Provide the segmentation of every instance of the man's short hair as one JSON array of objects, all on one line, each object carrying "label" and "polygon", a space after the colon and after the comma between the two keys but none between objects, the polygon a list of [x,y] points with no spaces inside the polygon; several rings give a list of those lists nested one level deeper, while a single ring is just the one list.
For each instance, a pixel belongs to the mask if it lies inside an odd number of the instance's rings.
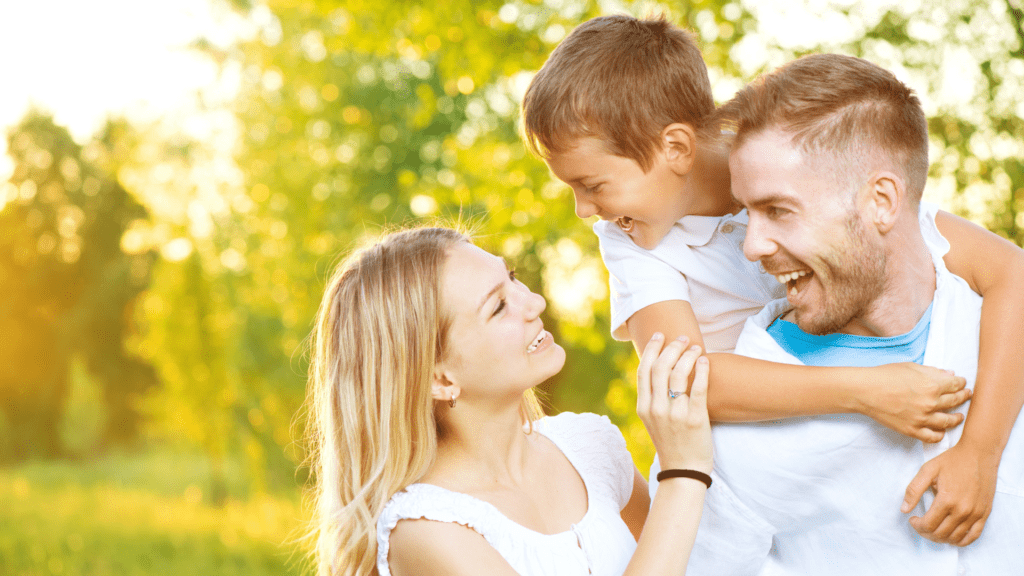
[{"label": "man's short hair", "polygon": [[928,130],[926,117],[914,92],[888,71],[863,59],[835,54],[818,54],[801,57],[759,78],[743,89],[718,111],[720,125],[735,132],[734,150],[751,137],[769,129],[779,129],[793,135],[793,143],[814,157],[823,154],[831,161],[847,164],[848,170],[861,171],[882,156],[902,173],[910,200],[916,205],[922,195],[928,173]]},{"label": "man's short hair", "polygon": [[571,149],[580,138],[591,136],[603,140],[611,153],[636,160],[645,171],[649,169],[659,145],[661,131],[671,123],[684,122],[700,132],[708,125],[715,108],[706,67],[699,49],[690,33],[673,25],[663,17],[643,20],[624,15],[615,15],[591,19],[577,27],[555,49],[531,82],[522,103],[523,137],[531,151],[542,157]]}]

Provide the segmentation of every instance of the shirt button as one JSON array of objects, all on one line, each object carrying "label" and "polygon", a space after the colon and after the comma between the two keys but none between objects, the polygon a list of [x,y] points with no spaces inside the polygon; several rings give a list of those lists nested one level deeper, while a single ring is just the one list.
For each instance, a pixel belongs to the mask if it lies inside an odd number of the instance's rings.
[{"label": "shirt button", "polygon": [[734,229],[734,227],[731,223],[727,223],[722,227],[722,231],[727,234],[732,233]]}]

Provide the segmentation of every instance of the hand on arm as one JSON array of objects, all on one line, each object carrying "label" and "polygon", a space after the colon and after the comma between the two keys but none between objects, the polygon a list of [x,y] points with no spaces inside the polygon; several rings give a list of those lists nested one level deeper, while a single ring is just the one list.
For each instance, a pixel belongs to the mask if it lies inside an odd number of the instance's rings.
[{"label": "hand on arm", "polygon": [[[938,369],[909,363],[893,364],[874,368],[830,367],[813,367],[776,363],[729,354],[712,354],[708,408],[712,420],[738,422],[837,413],[861,413],[900,433],[930,442],[939,441],[945,429],[960,424],[962,416],[945,413],[947,409],[960,405],[970,397],[963,378]],[[640,309],[627,322],[627,329],[639,353],[654,333],[661,332],[668,342],[682,334],[698,345],[702,343],[697,322],[690,304],[684,301],[665,301]]]},{"label": "hand on arm", "polygon": [[935,501],[923,517],[911,517],[910,524],[923,536],[932,540],[965,546],[974,541],[981,533],[991,509],[999,463],[1011,430],[1024,403],[1024,292],[1019,289],[1024,283],[1024,251],[1006,240],[976,225],[940,211],[935,219],[942,235],[950,242],[951,248],[944,261],[948,269],[968,282],[972,289],[983,296],[979,363],[972,402],[959,444],[925,464],[908,487],[903,510],[908,513],[917,503],[924,491],[932,487],[936,493]]},{"label": "hand on arm", "polygon": [[[706,406],[708,362],[697,345],[688,347],[688,339],[677,339],[664,346],[664,337],[658,333],[646,347],[640,361],[637,378],[637,411],[655,445],[664,469],[680,468],[710,473],[712,466],[711,432]],[[672,478],[659,484],[635,553],[624,575],[631,576],[653,574],[684,574],[700,520],[706,486],[700,481],[687,478]],[[669,390],[679,393],[673,398],[669,396]],[[692,371],[693,385],[687,384]]]}]

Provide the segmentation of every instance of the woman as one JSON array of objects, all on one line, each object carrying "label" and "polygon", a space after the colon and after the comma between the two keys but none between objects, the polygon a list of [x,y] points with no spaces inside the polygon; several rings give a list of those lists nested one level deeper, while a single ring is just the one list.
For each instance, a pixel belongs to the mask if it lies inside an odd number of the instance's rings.
[{"label": "woman", "polygon": [[[309,400],[316,504],[317,564],[321,575],[494,574],[682,574],[692,545],[711,468],[710,432],[705,404],[708,366],[699,349],[677,340],[665,346],[658,336],[646,347],[638,371],[638,409],[666,468],[686,470],[660,484],[648,515],[648,486],[631,462],[622,435],[605,417],[569,413],[544,418],[531,389],[560,371],[566,354],[542,325],[545,300],[518,282],[502,260],[472,245],[466,237],[451,229],[427,228],[397,232],[347,259],[328,284],[315,328]],[[695,372],[692,394],[685,393],[691,368]]]}]

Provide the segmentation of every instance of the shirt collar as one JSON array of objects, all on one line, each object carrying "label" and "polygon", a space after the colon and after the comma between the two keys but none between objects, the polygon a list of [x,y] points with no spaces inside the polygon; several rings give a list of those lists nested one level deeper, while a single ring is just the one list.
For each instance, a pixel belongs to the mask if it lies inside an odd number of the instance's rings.
[{"label": "shirt collar", "polygon": [[748,222],[747,211],[743,209],[734,215],[716,216],[686,216],[678,220],[674,227],[679,239],[689,246],[704,246],[709,242],[717,229],[727,221],[731,221],[739,225],[746,226]]}]

